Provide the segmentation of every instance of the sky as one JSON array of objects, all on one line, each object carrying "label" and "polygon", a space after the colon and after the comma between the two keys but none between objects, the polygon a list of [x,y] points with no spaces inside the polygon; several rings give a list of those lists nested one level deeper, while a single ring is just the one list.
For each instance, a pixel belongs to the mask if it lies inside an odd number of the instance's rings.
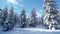
[{"label": "sky", "polygon": [[[26,11],[26,15],[28,16],[32,10],[32,8],[35,8],[38,15],[38,16],[42,16],[41,15],[43,11],[42,12],[43,8],[43,0],[0,0],[0,8],[2,8],[2,9],[6,7],[4,6],[7,6],[9,11],[13,5],[14,9],[14,13],[20,14],[23,7],[24,7]],[[57,5],[60,9],[60,3],[59,5],[60,1],[60,0],[56,0],[57,4]]]}]

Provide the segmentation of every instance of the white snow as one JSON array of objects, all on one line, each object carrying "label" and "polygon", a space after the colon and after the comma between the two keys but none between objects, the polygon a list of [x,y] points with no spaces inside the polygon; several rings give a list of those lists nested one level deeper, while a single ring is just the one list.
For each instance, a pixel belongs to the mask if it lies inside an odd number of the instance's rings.
[{"label": "white snow", "polygon": [[13,30],[5,32],[1,31],[0,30],[0,34],[41,34],[39,33],[43,34],[47,34],[50,33],[51,34],[55,33],[58,34],[60,31],[60,30],[52,30],[46,29],[34,28],[14,28]]}]

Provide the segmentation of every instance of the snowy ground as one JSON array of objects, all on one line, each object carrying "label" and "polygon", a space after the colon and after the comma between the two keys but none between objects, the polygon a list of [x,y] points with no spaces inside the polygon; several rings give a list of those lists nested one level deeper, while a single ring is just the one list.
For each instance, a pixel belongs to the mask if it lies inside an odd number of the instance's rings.
[{"label": "snowy ground", "polygon": [[5,32],[1,31],[0,30],[0,34],[60,34],[60,30],[49,30],[45,29],[33,28],[14,28],[13,30]]},{"label": "snowy ground", "polygon": [[[5,32],[1,31],[2,29],[1,27],[0,29],[0,34],[60,34],[60,30],[53,30],[55,29],[51,30],[47,29],[43,26],[44,27],[39,26],[35,28],[30,27],[32,28],[14,28],[13,30]],[[44,28],[44,29],[43,30],[43,28]]]}]

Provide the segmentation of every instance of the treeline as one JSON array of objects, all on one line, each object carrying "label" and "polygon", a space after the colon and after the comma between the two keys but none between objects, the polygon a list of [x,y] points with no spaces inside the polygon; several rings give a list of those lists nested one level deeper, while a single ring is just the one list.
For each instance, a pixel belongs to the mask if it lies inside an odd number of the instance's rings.
[{"label": "treeline", "polygon": [[38,25],[42,24],[43,23],[43,19],[39,17],[35,17],[37,16],[35,8],[33,8],[29,16],[28,17],[27,19],[26,17],[26,13],[25,15],[26,11],[24,8],[21,10],[21,14],[19,15],[15,13],[14,12],[14,8],[12,6],[11,8],[8,13],[8,10],[7,5],[4,9],[0,9],[0,27],[1,25],[3,29],[1,30],[6,31],[12,30],[15,26],[15,29],[17,27],[22,28],[35,27]]}]

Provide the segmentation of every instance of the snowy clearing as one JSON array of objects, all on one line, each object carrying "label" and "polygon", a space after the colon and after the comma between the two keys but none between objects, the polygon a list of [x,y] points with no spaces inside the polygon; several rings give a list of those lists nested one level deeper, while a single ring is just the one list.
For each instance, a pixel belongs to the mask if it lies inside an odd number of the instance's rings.
[{"label": "snowy clearing", "polygon": [[60,32],[60,30],[54,30],[46,29],[34,28],[14,28],[14,30],[20,30],[31,31],[35,31],[46,32]]},{"label": "snowy clearing", "polygon": [[44,34],[60,34],[60,30],[53,30],[45,29],[33,28],[14,28],[13,30],[5,32],[1,31],[0,30],[0,34],[41,34],[39,33]]}]

